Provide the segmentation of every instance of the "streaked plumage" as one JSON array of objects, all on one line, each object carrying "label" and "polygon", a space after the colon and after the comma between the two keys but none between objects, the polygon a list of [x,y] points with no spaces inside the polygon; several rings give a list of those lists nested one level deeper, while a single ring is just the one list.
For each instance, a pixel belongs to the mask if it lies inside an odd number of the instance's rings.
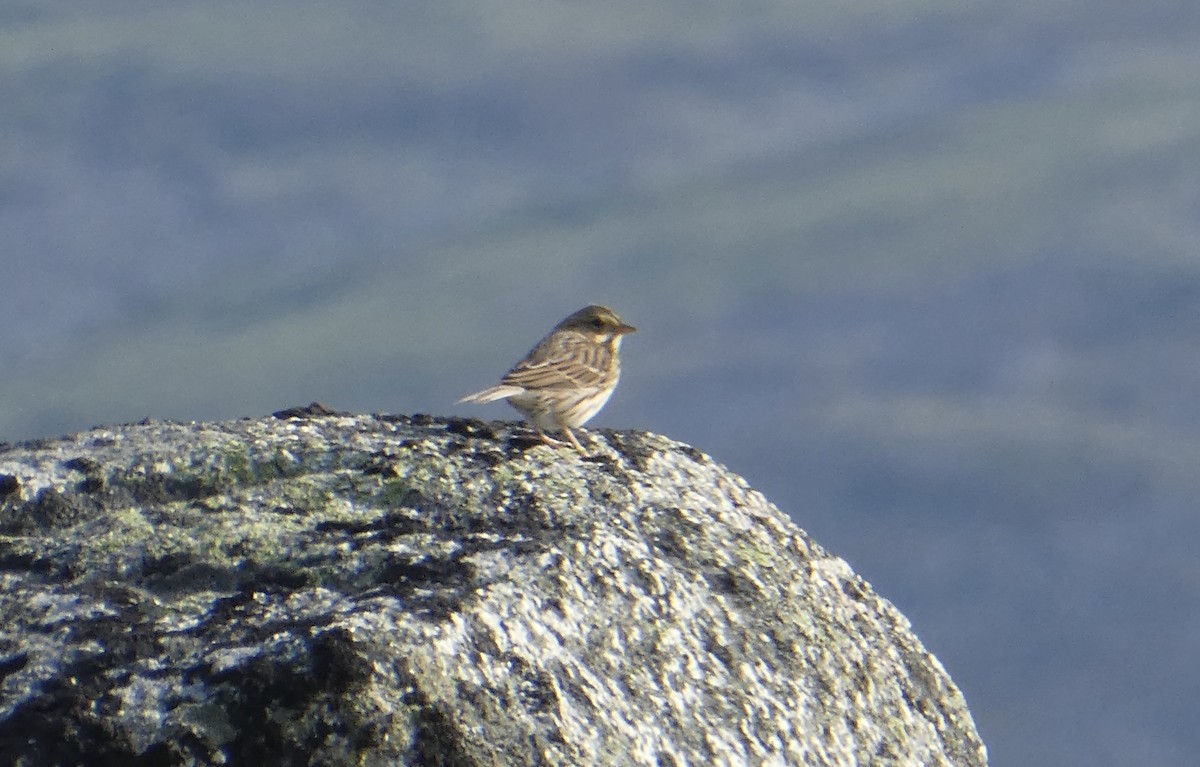
[{"label": "streaked plumage", "polygon": [[549,437],[545,431],[561,430],[570,442],[583,455],[585,451],[571,430],[583,425],[607,403],[619,380],[619,349],[623,336],[636,330],[605,306],[592,305],[578,311],[563,320],[503,377],[498,385],[464,397],[458,402],[485,403],[505,399],[531,422],[539,437],[547,444],[561,446],[565,444]]}]

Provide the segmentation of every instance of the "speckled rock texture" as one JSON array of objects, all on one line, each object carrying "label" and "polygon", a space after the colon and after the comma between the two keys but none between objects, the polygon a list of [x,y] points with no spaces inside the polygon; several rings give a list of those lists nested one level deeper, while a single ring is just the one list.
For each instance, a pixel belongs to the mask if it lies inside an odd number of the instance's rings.
[{"label": "speckled rock texture", "polygon": [[0,763],[8,765],[666,765],[985,765],[986,754],[960,692],[895,609],[738,477],[693,448],[647,433],[590,431],[583,437],[591,457],[538,444],[519,425],[426,417],[347,416],[312,409],[224,423],[142,423],[0,448]]}]

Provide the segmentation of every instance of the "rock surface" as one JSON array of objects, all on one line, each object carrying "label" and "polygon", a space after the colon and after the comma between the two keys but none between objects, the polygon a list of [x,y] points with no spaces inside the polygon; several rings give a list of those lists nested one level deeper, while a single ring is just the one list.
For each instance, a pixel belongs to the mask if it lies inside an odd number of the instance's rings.
[{"label": "rock surface", "polygon": [[592,431],[583,439],[592,457],[536,445],[518,425],[423,417],[355,417],[297,409],[274,418],[218,423],[128,425],[0,449],[0,762],[31,767],[54,765],[986,765],[986,753],[958,689],[892,606],[739,478],[694,449],[648,433]]}]

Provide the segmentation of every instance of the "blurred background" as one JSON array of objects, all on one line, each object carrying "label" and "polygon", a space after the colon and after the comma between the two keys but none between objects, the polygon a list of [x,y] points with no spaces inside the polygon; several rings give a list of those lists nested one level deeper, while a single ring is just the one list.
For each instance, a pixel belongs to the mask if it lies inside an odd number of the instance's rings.
[{"label": "blurred background", "polygon": [[341,410],[513,418],[505,406],[453,406],[457,397],[490,384],[560,318],[591,301],[609,304],[641,331],[625,344],[623,385],[594,425],[652,430],[695,445],[743,475],[898,606],[962,688],[996,766],[1192,765],[1200,745],[1200,513],[1200,5],[1193,0],[927,0],[923,2],[755,0],[731,4],[671,0],[366,2],[0,1],[0,440],[14,441],[141,419],[232,419],[319,400]]}]

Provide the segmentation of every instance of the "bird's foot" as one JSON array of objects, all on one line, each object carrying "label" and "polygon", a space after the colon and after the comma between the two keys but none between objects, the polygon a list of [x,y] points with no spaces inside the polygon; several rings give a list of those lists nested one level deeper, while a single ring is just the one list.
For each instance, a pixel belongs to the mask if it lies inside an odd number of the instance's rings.
[{"label": "bird's foot", "polygon": [[562,431],[570,442],[565,442],[551,437],[539,428],[535,428],[536,433],[544,444],[554,447],[573,447],[582,457],[588,457],[588,454],[582,445],[575,436],[571,429],[566,427],[562,427]]}]

